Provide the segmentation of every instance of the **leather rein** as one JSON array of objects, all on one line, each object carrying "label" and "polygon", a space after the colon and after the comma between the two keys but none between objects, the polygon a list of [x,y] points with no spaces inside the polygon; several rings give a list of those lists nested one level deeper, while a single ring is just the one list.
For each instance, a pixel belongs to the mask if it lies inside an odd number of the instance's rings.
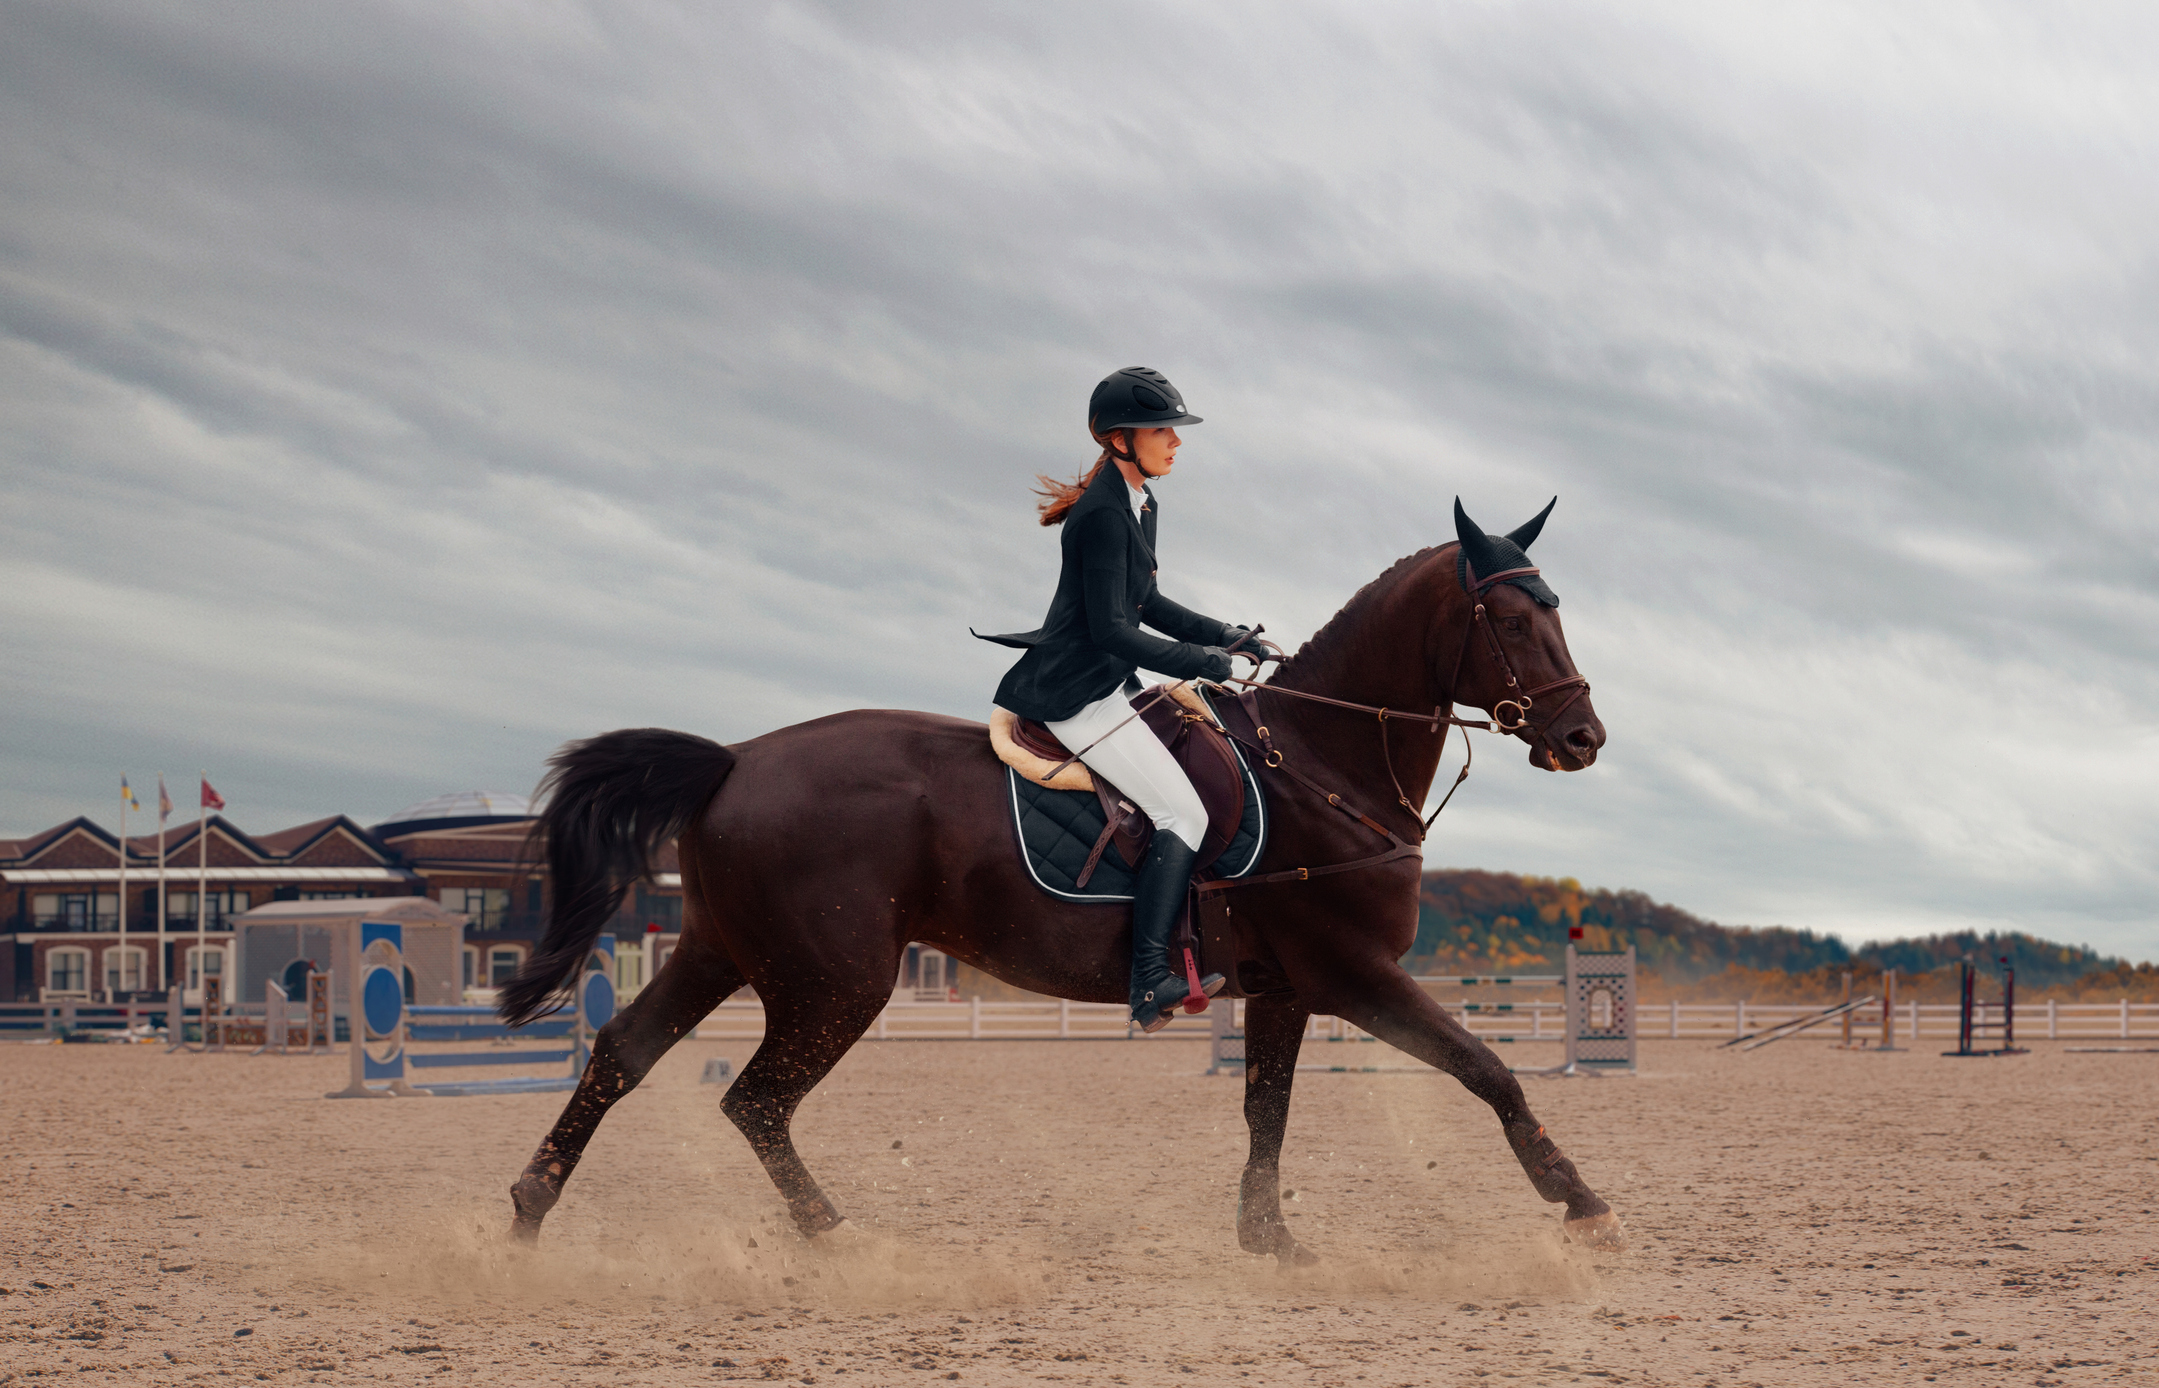
[{"label": "leather rein", "polygon": [[[1421,853],[1421,846],[1431,826],[1469,774],[1474,752],[1465,732],[1465,763],[1438,807],[1420,821],[1392,765],[1386,725],[1389,720],[1421,722],[1440,735],[1442,756],[1447,732],[1454,726],[1503,734],[1533,732],[1554,756],[1544,731],[1591,688],[1587,678],[1577,673],[1524,690],[1510,664],[1482,599],[1492,586],[1510,579],[1539,574],[1535,566],[1506,570],[1481,579],[1469,571],[1474,610],[1454,663],[1447,702],[1428,715],[1349,701],[1233,676],[1222,682],[1247,687],[1237,699],[1253,722],[1257,745],[1224,724],[1223,731],[1272,769],[1280,770],[1393,845],[1386,852],[1352,861],[1195,884],[1201,894],[1247,886],[1296,881],[1374,866]],[[1413,844],[1286,762],[1256,710],[1256,695],[1265,692],[1375,716],[1378,723],[1383,761],[1400,804],[1418,824],[1418,840]],[[1457,686],[1475,632],[1480,631],[1511,695],[1493,705],[1490,720],[1465,719],[1454,715],[1452,692]],[[1530,720],[1536,697],[1571,686],[1571,692],[1537,725]]]}]

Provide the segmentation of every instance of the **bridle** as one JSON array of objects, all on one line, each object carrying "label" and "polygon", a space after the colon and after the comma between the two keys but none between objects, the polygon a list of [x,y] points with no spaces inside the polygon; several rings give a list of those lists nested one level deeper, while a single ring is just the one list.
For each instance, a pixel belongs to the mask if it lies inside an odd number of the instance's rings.
[{"label": "bridle", "polygon": [[[1545,746],[1548,758],[1557,756],[1545,732],[1578,700],[1590,691],[1589,680],[1577,673],[1523,689],[1492,623],[1484,599],[1494,585],[1516,578],[1539,575],[1538,567],[1524,566],[1480,578],[1463,555],[1464,583],[1473,601],[1473,613],[1457,652],[1444,703],[1429,715],[1358,703],[1234,676],[1223,682],[1245,686],[1256,693],[1270,693],[1372,715],[1378,720],[1382,756],[1399,804],[1417,820],[1416,807],[1408,798],[1393,767],[1385,724],[1391,719],[1424,723],[1441,737],[1440,754],[1444,755],[1446,733],[1455,726],[1507,735],[1530,733]],[[1510,694],[1492,705],[1490,720],[1464,719],[1453,714],[1454,696],[1475,633],[1480,631]],[[1284,765],[1282,753],[1273,746],[1270,729],[1261,723],[1255,730],[1262,746],[1247,745],[1271,769],[1282,769],[1325,796],[1331,804],[1348,810],[1345,802]],[[1419,843],[1470,773],[1474,750],[1465,733],[1465,762],[1439,806],[1419,821]],[[1536,698],[1561,689],[1572,690],[1540,721],[1531,721]],[[1250,640],[1275,652],[1277,661],[1287,661],[1276,644],[1260,639],[1256,628]],[[1348,811],[1399,844],[1399,838],[1359,812]]]},{"label": "bridle", "polygon": [[[1509,690],[1516,691],[1514,697],[1497,700],[1491,711],[1498,731],[1516,733],[1529,728],[1551,753],[1553,749],[1545,733],[1572,704],[1590,691],[1589,681],[1577,672],[1529,689],[1522,689],[1493,627],[1483,599],[1494,585],[1519,577],[1537,576],[1541,571],[1533,565],[1507,570],[1480,579],[1465,556],[1466,584],[1475,603],[1470,629],[1480,629]],[[1542,721],[1541,726],[1532,725],[1528,717],[1536,696],[1571,687],[1571,691]],[[1458,688],[1462,665],[1470,643],[1467,629],[1449,682],[1449,707],[1451,711],[1453,689]],[[1513,709],[1511,718],[1502,714],[1502,710]]]}]

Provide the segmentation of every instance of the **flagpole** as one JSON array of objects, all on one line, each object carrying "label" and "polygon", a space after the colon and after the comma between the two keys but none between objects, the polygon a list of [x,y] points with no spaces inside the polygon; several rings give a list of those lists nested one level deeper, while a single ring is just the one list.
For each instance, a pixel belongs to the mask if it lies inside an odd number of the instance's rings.
[{"label": "flagpole", "polygon": [[169,797],[160,771],[159,776],[158,883],[156,916],[157,948],[157,975],[163,990],[169,992],[171,986],[167,950],[166,822],[170,812]]},{"label": "flagpole", "polygon": [[[208,906],[207,891],[207,827],[208,801],[206,771],[199,773],[201,784],[198,836],[198,892],[196,904],[197,940],[195,967],[199,972],[206,969],[206,926]],[[208,1041],[207,1019],[205,1019],[204,1042]],[[207,977],[200,972],[197,977]]]},{"label": "flagpole", "polygon": [[124,991],[127,945],[127,813],[131,790],[124,775],[120,810],[117,931],[118,935],[118,957],[116,978],[121,988],[108,988],[107,1004],[118,1002],[113,993]]}]

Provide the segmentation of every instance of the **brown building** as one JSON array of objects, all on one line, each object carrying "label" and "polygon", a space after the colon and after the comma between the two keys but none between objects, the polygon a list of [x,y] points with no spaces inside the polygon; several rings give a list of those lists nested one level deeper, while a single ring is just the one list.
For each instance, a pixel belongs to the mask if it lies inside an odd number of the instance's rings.
[{"label": "brown building", "polygon": [[[175,981],[195,992],[205,971],[230,977],[231,917],[267,901],[425,895],[471,918],[464,932],[464,982],[467,987],[492,988],[516,971],[538,936],[546,907],[544,881],[521,857],[533,816],[523,796],[465,791],[428,800],[368,829],[341,815],[254,837],[215,815],[202,837],[194,821],[169,828],[161,910],[157,836],[131,836],[126,847],[124,922],[119,841],[103,827],[82,816],[20,840],[0,840],[0,1000],[159,1000]],[[618,939],[618,989],[633,994],[672,950],[681,920],[680,880],[671,844],[661,856],[657,880],[634,890],[612,927]],[[207,891],[198,887],[206,859]]]}]

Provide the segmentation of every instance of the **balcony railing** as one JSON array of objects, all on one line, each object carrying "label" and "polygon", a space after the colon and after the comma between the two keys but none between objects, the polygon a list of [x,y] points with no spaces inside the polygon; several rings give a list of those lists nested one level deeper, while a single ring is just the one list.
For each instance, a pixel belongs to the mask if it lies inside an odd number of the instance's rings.
[{"label": "balcony railing", "polygon": [[[10,933],[113,933],[119,929],[118,913],[43,913],[19,912],[0,919],[0,929]],[[129,934],[156,934],[157,926],[154,913],[140,914],[130,911],[127,920]],[[165,927],[168,934],[193,933],[196,929],[193,915],[169,915]],[[230,929],[225,916],[213,913],[208,922],[208,930],[220,932]]]}]

